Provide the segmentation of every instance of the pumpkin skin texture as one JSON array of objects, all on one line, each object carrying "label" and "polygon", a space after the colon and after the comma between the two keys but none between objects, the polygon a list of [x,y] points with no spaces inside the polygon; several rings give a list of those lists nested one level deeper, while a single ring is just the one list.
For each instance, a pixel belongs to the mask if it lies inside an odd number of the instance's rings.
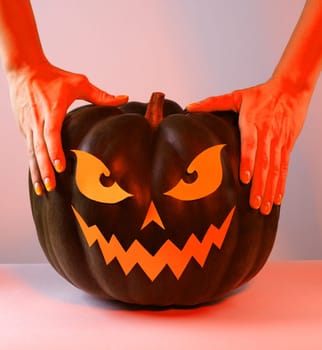
[{"label": "pumpkin skin texture", "polygon": [[94,295],[127,303],[153,306],[191,306],[214,301],[226,295],[254,277],[265,263],[272,249],[276,234],[280,207],[274,206],[269,216],[264,216],[249,207],[250,185],[243,185],[238,178],[240,145],[237,115],[233,112],[209,113],[188,113],[173,101],[165,100],[163,93],[153,93],[149,103],[131,102],[119,108],[88,105],[70,112],[66,117],[62,132],[63,145],[67,160],[66,172],[57,175],[56,190],[40,197],[34,194],[33,187],[30,182],[30,197],[33,216],[41,246],[51,264],[66,279],[79,288]]}]

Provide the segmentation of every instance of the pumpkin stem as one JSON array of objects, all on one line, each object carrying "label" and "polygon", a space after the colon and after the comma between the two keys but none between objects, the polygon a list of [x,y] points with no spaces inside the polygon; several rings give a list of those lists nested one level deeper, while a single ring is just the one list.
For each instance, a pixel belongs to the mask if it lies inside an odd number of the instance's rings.
[{"label": "pumpkin stem", "polygon": [[161,92],[153,92],[149,101],[145,115],[145,117],[148,121],[154,130],[155,129],[156,129],[160,122],[162,121],[163,117],[163,106],[164,102],[165,94]]}]

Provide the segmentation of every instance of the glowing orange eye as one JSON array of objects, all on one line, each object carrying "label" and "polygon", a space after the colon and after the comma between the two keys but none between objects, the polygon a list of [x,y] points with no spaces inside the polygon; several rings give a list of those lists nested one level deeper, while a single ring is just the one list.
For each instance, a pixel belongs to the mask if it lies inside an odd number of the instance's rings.
[{"label": "glowing orange eye", "polygon": [[76,183],[79,190],[83,195],[92,200],[99,202],[112,204],[117,203],[132,195],[124,190],[114,181],[110,179],[110,171],[103,162],[91,154],[80,150],[71,150],[75,154],[77,159],[76,172]]},{"label": "glowing orange eye", "polygon": [[186,173],[195,175],[193,181],[186,182],[182,179],[169,191],[164,194],[180,200],[187,201],[199,199],[207,196],[214,192],[220,185],[222,181],[223,172],[222,169],[221,157],[220,157],[222,148],[226,145],[220,144],[208,148],[195,157],[188,167]]}]

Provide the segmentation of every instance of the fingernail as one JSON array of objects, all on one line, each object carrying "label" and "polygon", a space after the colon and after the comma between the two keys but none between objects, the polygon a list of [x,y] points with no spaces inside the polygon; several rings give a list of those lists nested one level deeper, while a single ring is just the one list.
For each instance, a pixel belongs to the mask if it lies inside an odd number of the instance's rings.
[{"label": "fingernail", "polygon": [[282,200],[282,196],[280,193],[276,198],[275,202],[277,205],[281,205]]},{"label": "fingernail", "polygon": [[243,183],[248,184],[250,182],[251,178],[251,176],[250,171],[244,171],[242,174],[242,175],[241,179]]},{"label": "fingernail", "polygon": [[189,103],[186,107],[187,110],[192,110],[197,108],[199,108],[197,107],[201,105],[198,103],[191,103],[190,105]]},{"label": "fingernail", "polygon": [[41,196],[43,193],[43,189],[40,183],[38,182],[37,181],[34,185],[34,190],[36,194],[36,195]]},{"label": "fingernail", "polygon": [[58,173],[61,173],[63,170],[63,166],[61,161],[57,159],[57,160],[54,161],[54,165],[55,169]]},{"label": "fingernail", "polygon": [[270,213],[271,209],[271,204],[270,202],[266,202],[262,210],[262,212],[264,215],[268,215]]},{"label": "fingernail", "polygon": [[261,200],[262,202],[261,196],[258,195],[254,197],[252,203],[252,207],[255,209],[259,209],[261,205]]},{"label": "fingernail", "polygon": [[49,192],[53,190],[54,189],[53,187],[52,180],[51,182],[50,177],[49,179],[48,177],[44,179],[44,183],[47,191]]},{"label": "fingernail", "polygon": [[130,97],[127,95],[119,95],[114,97],[117,99],[127,99]]}]

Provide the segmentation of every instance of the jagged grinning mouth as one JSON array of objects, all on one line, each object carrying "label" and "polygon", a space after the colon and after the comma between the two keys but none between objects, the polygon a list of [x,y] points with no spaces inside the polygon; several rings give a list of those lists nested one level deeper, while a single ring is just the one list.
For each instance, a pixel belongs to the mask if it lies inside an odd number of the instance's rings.
[{"label": "jagged grinning mouth", "polygon": [[125,274],[127,276],[137,263],[152,282],[153,282],[165,267],[167,265],[178,280],[179,280],[190,260],[194,258],[202,268],[203,267],[213,244],[220,250],[229,228],[235,210],[235,206],[226,217],[220,228],[218,228],[211,224],[201,241],[192,233],[181,251],[172,241],[167,240],[154,255],[150,254],[142,245],[139,241],[135,240],[127,250],[124,249],[115,235],[112,235],[109,243],[104,237],[96,225],[88,226],[76,209],[72,206],[74,214],[80,226],[89,247],[90,247],[97,241],[104,258],[106,265],[116,258]]}]

